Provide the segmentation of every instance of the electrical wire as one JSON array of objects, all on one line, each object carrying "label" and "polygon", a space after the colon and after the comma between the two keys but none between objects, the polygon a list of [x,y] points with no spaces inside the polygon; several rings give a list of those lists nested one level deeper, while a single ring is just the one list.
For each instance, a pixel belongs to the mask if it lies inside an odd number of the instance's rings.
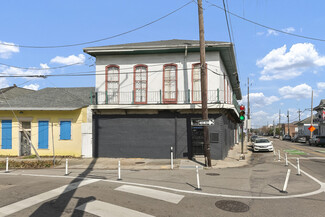
[{"label": "electrical wire", "polygon": [[55,67],[41,68],[27,67],[23,67],[11,65],[3,63],[0,63],[0,65],[6,66],[8,67],[21,69],[32,70],[48,70],[57,69],[64,68],[77,65],[84,65],[84,64],[80,62],[80,63],[69,64],[61,66]]},{"label": "electrical wire", "polygon": [[[227,12],[228,13],[236,17],[246,21],[264,28],[269,29],[285,34],[301,38],[317,41],[325,42],[325,39],[318,38],[306,36],[293,33],[288,32],[281,30],[268,26],[267,26],[263,24],[258,23],[249,19],[247,19],[241,16],[231,12],[228,9]],[[208,1],[207,1],[210,5],[215,7],[221,10],[225,10],[223,8]]]},{"label": "electrical wire", "polygon": [[194,0],[192,0],[178,8],[163,16],[150,22],[143,25],[135,28],[118,34],[103,38],[91,41],[78,43],[62,45],[51,45],[43,46],[16,44],[7,44],[9,43],[0,42],[1,45],[16,47],[27,48],[41,48],[39,49],[48,48],[61,48],[78,46],[82,45],[91,44],[99,42],[108,40],[131,33],[146,27],[155,23],[173,14],[182,9],[188,5],[194,2]]}]

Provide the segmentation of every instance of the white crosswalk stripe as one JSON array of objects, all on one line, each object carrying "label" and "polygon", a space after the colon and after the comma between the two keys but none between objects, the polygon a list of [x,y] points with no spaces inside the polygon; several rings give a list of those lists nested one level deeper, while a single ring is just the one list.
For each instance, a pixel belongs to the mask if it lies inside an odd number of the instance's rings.
[{"label": "white crosswalk stripe", "polygon": [[9,205],[0,208],[0,216],[7,216],[11,214],[15,213],[24,209],[32,206],[50,199],[75,189],[95,182],[96,182],[100,181],[98,180],[92,179],[94,180],[84,180],[76,182],[57,188],[41,194],[25,199]]},{"label": "white crosswalk stripe", "polygon": [[76,209],[80,210],[102,217],[151,217],[155,217],[151,215],[150,215],[134,210],[123,207],[108,203],[97,200],[96,200],[89,202],[82,205],[76,208]]},{"label": "white crosswalk stripe", "polygon": [[168,202],[176,204],[177,204],[185,197],[182,195],[176,194],[153,189],[135,186],[127,185],[123,185],[119,187],[114,190],[125,192],[143,196],[152,198]]}]

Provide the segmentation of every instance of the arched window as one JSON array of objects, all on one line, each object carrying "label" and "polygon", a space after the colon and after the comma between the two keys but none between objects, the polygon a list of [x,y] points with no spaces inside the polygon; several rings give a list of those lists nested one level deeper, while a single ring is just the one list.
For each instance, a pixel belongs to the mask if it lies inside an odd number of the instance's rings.
[{"label": "arched window", "polygon": [[109,103],[118,103],[119,101],[119,66],[115,65],[109,65],[107,66],[106,67],[106,90],[106,102]]},{"label": "arched window", "polygon": [[[192,65],[192,102],[195,103],[200,103],[201,101],[201,70],[200,63],[197,63]],[[207,64],[205,64],[205,65],[206,73],[207,71]],[[206,74],[206,80],[207,78],[207,73]]]},{"label": "arched window", "polygon": [[148,72],[148,67],[145,65],[138,65],[134,66],[134,103],[137,104],[146,104],[147,102],[147,90]]},{"label": "arched window", "polygon": [[176,103],[177,101],[177,65],[175,64],[165,64],[163,70],[163,99],[164,103]]}]

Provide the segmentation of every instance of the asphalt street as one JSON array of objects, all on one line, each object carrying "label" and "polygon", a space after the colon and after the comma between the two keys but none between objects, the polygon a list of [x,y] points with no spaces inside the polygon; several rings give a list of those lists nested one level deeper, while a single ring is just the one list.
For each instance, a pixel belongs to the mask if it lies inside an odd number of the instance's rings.
[{"label": "asphalt street", "polygon": [[[68,176],[64,175],[64,169],[13,170],[8,173],[0,172],[0,216],[185,216],[273,216],[324,216],[325,210],[325,185],[324,172],[325,153],[319,151],[325,149],[320,147],[309,147],[308,145],[274,140],[275,149],[281,151],[281,161],[272,153],[253,153],[251,161],[249,166],[235,168],[213,169],[205,169],[199,170],[199,174],[201,191],[195,190],[197,186],[196,171],[192,169],[162,170],[121,170],[121,180],[117,180],[117,170],[99,170],[90,165],[88,169],[71,169]],[[288,184],[287,193],[281,193],[288,168],[292,170]],[[301,176],[296,175],[295,163],[298,156],[300,160],[302,172]],[[284,150],[289,151],[288,159],[293,165],[286,166],[283,160]]]}]

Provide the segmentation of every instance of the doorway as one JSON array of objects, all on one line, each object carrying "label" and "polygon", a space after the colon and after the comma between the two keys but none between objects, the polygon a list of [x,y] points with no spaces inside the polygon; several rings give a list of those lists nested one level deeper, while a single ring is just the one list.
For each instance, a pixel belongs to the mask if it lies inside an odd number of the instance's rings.
[{"label": "doorway", "polygon": [[31,145],[29,141],[31,140],[31,122],[25,122],[27,121],[19,123],[21,127],[20,130],[20,156],[27,156],[31,155]]}]

